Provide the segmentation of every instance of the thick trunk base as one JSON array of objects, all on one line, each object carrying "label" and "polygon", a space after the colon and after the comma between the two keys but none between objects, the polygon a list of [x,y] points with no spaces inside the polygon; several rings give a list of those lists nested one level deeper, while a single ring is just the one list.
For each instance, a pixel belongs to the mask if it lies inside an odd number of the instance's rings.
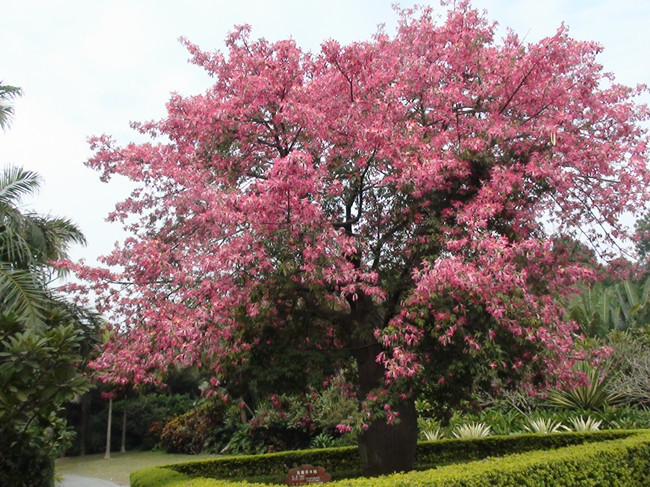
[{"label": "thick trunk base", "polygon": [[[362,467],[365,475],[371,476],[411,470],[414,464],[417,445],[417,417],[414,400],[410,398],[400,402],[392,412],[397,413],[398,421],[387,425],[386,419],[374,420],[358,438],[358,444]],[[374,330],[385,322],[369,298],[352,303],[357,316],[356,322],[361,325],[356,329],[358,334],[351,344],[357,365],[359,392],[360,398],[365,398],[372,392],[386,387],[385,376],[386,371],[383,362],[376,360],[383,349],[374,336]]]},{"label": "thick trunk base", "polygon": [[384,419],[372,423],[366,431],[358,437],[358,443],[362,467],[365,475],[372,476],[412,470],[415,460],[418,434],[416,412],[413,400],[406,400],[396,410],[399,414],[400,421],[396,424],[387,424]]}]

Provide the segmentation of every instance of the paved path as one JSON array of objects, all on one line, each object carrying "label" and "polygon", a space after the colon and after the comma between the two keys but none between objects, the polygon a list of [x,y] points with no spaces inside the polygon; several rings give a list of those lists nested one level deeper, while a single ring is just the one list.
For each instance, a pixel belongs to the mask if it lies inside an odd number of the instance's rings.
[{"label": "paved path", "polygon": [[117,484],[107,481],[100,479],[87,477],[71,474],[63,475],[62,481],[55,484],[55,487],[119,487]]}]

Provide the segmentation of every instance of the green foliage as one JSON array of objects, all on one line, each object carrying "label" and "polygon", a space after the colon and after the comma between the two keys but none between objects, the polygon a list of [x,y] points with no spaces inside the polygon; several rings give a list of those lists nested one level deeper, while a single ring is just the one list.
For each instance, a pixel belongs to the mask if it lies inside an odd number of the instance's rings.
[{"label": "green foliage", "polygon": [[346,419],[355,415],[359,406],[356,401],[346,396],[344,392],[344,388],[339,386],[336,381],[343,381],[343,377],[339,377],[329,386],[318,391],[315,400],[310,403],[310,414],[315,427],[321,430],[329,433],[335,436],[336,425],[343,423]]},{"label": "green foliage", "polygon": [[[80,360],[79,349],[82,336],[72,325],[60,326],[45,330],[26,329],[25,324],[18,321],[14,315],[0,315],[0,485],[47,485],[46,480],[53,475],[53,460],[69,443],[70,435],[61,416],[62,405],[66,401],[88,390],[88,381],[81,376],[74,364]],[[25,468],[25,459],[30,459],[30,468]]]},{"label": "green foliage", "polygon": [[24,321],[32,327],[44,325],[48,318],[47,309],[54,303],[59,303],[46,288],[54,275],[60,275],[60,271],[52,266],[51,261],[66,258],[70,244],[85,244],[85,238],[79,229],[68,219],[40,215],[30,212],[21,211],[19,207],[23,197],[34,193],[40,186],[41,180],[37,173],[17,167],[8,167],[0,174],[0,303],[3,313],[14,312],[20,321]]},{"label": "green foliage", "polygon": [[573,419],[581,415],[589,415],[595,420],[602,421],[602,427],[610,429],[641,429],[650,428],[650,410],[642,408],[620,404],[613,406],[606,406],[599,410],[579,411],[548,406],[541,402],[537,404],[534,408],[526,409],[526,413],[520,412],[512,407],[508,401],[498,401],[483,409],[472,412],[464,411],[455,411],[449,421],[448,426],[443,427],[437,419],[418,417],[418,425],[421,440],[426,439],[425,432],[433,432],[432,437],[452,437],[454,432],[459,426],[470,423],[482,423],[490,426],[494,435],[508,435],[520,433],[523,431],[544,433],[552,431],[557,424],[570,425]]},{"label": "green foliage", "polygon": [[336,439],[326,433],[322,433],[311,439],[310,448],[314,449],[325,448],[330,448],[335,446]]},{"label": "green foliage", "polygon": [[[23,197],[32,194],[39,188],[40,178],[36,173],[12,166],[0,173],[0,485],[50,485],[53,481],[53,470],[48,466],[71,440],[62,415],[62,404],[88,390],[87,380],[79,374],[78,364],[82,363],[82,349],[92,341],[89,337],[99,320],[91,319],[92,314],[68,302],[47,288],[53,277],[60,274],[50,261],[65,258],[70,244],[85,243],[83,235],[77,227],[68,220],[21,211],[20,205]],[[20,91],[0,84],[0,126],[4,126],[2,117],[11,113],[2,102]],[[34,463],[25,469],[25,458]]]},{"label": "green foliage", "polygon": [[[144,469],[138,470],[132,473],[130,479],[130,483],[131,487],[179,487],[187,485],[190,479],[188,476],[167,467],[151,467]],[[194,485],[200,485],[200,478],[197,484],[197,480],[193,482]]]},{"label": "green foliage", "polygon": [[[127,410],[128,434],[134,447],[138,447],[144,450],[149,450],[158,447],[163,429],[168,420],[176,416],[180,416],[193,408],[196,401],[187,394],[169,395],[157,392],[144,395],[115,403],[115,410],[118,414],[125,406]],[[105,414],[98,415],[105,419]]]},{"label": "green foliage", "polygon": [[650,410],[644,408],[630,407],[617,407],[613,408],[607,408],[596,417],[602,419],[606,426],[613,429],[646,429],[650,428]]},{"label": "green foliage", "polygon": [[5,312],[10,312],[16,314],[19,318],[32,326],[40,324],[44,321],[48,302],[47,296],[44,293],[41,285],[30,271],[15,269],[12,265],[4,263],[0,263],[0,295],[2,298],[2,305]]},{"label": "green foliage", "polygon": [[562,428],[562,423],[551,418],[538,417],[528,419],[528,424],[524,426],[524,430],[531,433],[547,434],[552,433],[560,432]]},{"label": "green foliage", "polygon": [[[590,431],[598,431],[603,420],[597,420],[589,416],[586,419],[581,416],[569,419],[572,426],[572,430],[577,432]],[[568,429],[570,428],[564,427]]]},{"label": "green foliage", "polygon": [[87,390],[87,380],[79,372],[73,364],[80,359],[78,352],[81,337],[73,326],[61,326],[42,332],[26,330],[11,316],[0,316],[0,419],[3,423],[29,423],[35,419],[35,415],[48,416],[51,412],[56,411],[63,402]]},{"label": "green foliage", "polygon": [[641,260],[646,260],[650,255],[650,212],[648,212],[636,222],[635,226],[636,234],[638,238],[636,246],[638,252]]},{"label": "green foliage", "polygon": [[620,330],[636,329],[650,324],[650,275],[642,280],[627,280],[611,283],[599,282],[589,287],[585,287],[582,293],[574,298],[567,307],[569,317],[579,323],[585,334],[592,337],[604,337],[613,330]]},{"label": "green foliage", "polygon": [[585,286],[582,293],[574,297],[567,307],[567,313],[569,318],[580,324],[582,330],[587,336],[596,337],[604,337],[612,328],[613,330],[618,323],[612,323],[612,305],[613,293],[603,283],[598,283],[590,287]]},{"label": "green foliage", "polygon": [[268,398],[249,401],[255,404],[254,408],[243,402],[224,413],[224,422],[213,432],[208,451],[235,454],[250,454],[307,448],[311,445],[323,446],[342,446],[354,443],[356,438],[353,434],[342,434],[337,431],[336,426],[347,420],[351,415],[358,413],[356,401],[346,397],[339,387],[332,385],[321,390],[298,395],[272,395]]},{"label": "green foliage", "polygon": [[166,422],[162,430],[160,437],[160,445],[166,452],[171,453],[198,454],[202,451],[210,435],[217,425],[221,423],[222,408],[214,401],[210,400],[206,400],[198,407],[184,414],[173,417]]},{"label": "green foliage", "polygon": [[167,453],[197,454],[201,452],[209,433],[208,426],[203,416],[200,412],[195,410],[168,420],[163,429],[160,438],[160,445]]},{"label": "green foliage", "polygon": [[[613,407],[605,407],[604,409],[591,411],[585,413],[590,417],[601,422],[603,429],[645,429],[650,427],[650,411],[634,407],[624,406],[615,406]],[[541,410],[536,413],[538,416],[567,425],[571,424],[573,419],[580,416],[573,410],[564,410],[555,408],[551,410]]]},{"label": "green foliage", "polygon": [[[50,449],[44,440],[39,439],[33,430],[23,433],[14,434],[10,443],[4,440],[0,440],[0,485],[7,486],[42,487],[44,486],[53,487],[54,473],[54,463]],[[4,434],[4,429],[0,427],[0,434]]]},{"label": "green foliage", "polygon": [[17,97],[22,95],[22,90],[18,87],[7,85],[0,81],[0,129],[5,129],[10,125],[14,112],[11,101]]},{"label": "green foliage", "polygon": [[430,418],[426,418],[418,417],[418,427],[420,435],[419,434],[420,439],[430,441],[438,440],[444,438],[445,434],[441,426],[437,420]]},{"label": "green foliage", "polygon": [[630,431],[611,430],[588,433],[564,432],[557,434],[546,435],[540,434],[516,434],[505,436],[492,436],[475,439],[445,439],[437,441],[419,443],[417,455],[417,468],[422,469],[442,465],[478,460],[493,456],[500,456],[515,453],[527,452],[544,449],[553,449],[578,444],[624,438],[630,435]]},{"label": "green foliage", "polygon": [[585,375],[587,383],[585,386],[581,386],[570,389],[556,389],[549,391],[548,398],[549,404],[558,407],[570,409],[591,410],[596,410],[601,409],[621,399],[620,395],[609,392],[608,388],[609,378],[602,375],[598,369],[590,365],[586,362],[579,362],[573,367],[579,372]]},{"label": "green foliage", "polygon": [[518,412],[511,409],[504,411],[487,407],[474,417],[461,415],[456,421],[467,421],[482,422],[490,426],[494,434],[501,435],[512,434],[510,433],[521,431],[523,416]]},{"label": "green foliage", "polygon": [[491,432],[491,427],[483,423],[467,423],[461,425],[457,427],[453,433],[453,436],[460,439],[479,438],[490,436]]},{"label": "green foliage", "polygon": [[433,441],[442,439],[445,437],[444,433],[441,428],[434,428],[436,429],[431,429],[423,430],[422,433],[426,440],[429,441]]},{"label": "green foliage", "polygon": [[[490,426],[493,434],[500,435],[505,435],[521,431],[525,420],[527,416],[509,407],[505,408],[500,403],[482,409],[476,408],[459,411],[453,411],[445,430],[448,435],[452,437],[454,430],[463,425],[469,423],[483,423]],[[427,421],[419,418],[419,423],[424,423]]]},{"label": "green foliage", "polygon": [[[374,485],[381,487],[415,485],[437,487],[452,485],[470,487],[511,486],[636,485],[644,485],[650,472],[650,432],[601,432],[591,433],[564,433],[553,435],[519,435],[507,437],[492,437],[474,440],[447,440],[419,443],[418,451],[418,471],[379,477],[374,479],[337,476],[334,485],[348,487]],[[264,476],[266,483],[281,484],[289,468],[304,464],[324,466],[329,473],[354,472],[357,453],[355,447],[299,452],[287,452],[259,456],[233,457],[139,470],[131,474],[132,487],[187,487],[243,487],[253,485],[263,486],[257,481]]]},{"label": "green foliage", "polygon": [[612,286],[615,293],[615,304],[612,312],[614,315],[611,320],[619,323],[618,329],[631,329],[642,327],[650,324],[650,306],[648,306],[650,299],[650,276],[644,280],[639,281],[633,280],[627,280],[616,283]]},{"label": "green foliage", "polygon": [[290,468],[306,464],[323,466],[327,471],[335,473],[350,472],[358,473],[359,464],[357,447],[336,447],[338,448],[307,450],[300,450],[266,454],[260,455],[234,456],[175,465],[170,468],[182,473],[193,476],[239,480],[263,477],[268,478],[272,477],[281,483]]},{"label": "green foliage", "polygon": [[650,406],[650,334],[646,328],[624,333],[619,332],[608,335],[607,345],[614,349],[604,365],[610,378],[608,386],[609,391],[620,396],[622,402],[627,404],[647,407]]}]

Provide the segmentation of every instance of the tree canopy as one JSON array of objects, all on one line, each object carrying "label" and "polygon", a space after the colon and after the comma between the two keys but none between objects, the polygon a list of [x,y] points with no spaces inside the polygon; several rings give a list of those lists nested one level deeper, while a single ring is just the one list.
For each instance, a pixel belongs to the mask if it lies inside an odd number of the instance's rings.
[{"label": "tree canopy", "polygon": [[511,31],[503,40],[495,40],[495,27],[467,2],[457,2],[438,16],[429,8],[403,11],[394,36],[381,31],[369,41],[343,45],[333,40],[324,42],[319,53],[304,52],[292,41],[251,40],[249,26],[237,27],[226,40],[227,53],[208,53],[184,39],[193,60],[216,80],[204,95],[171,96],[164,120],[135,124],[137,130],[152,137],[152,142],[121,147],[108,135],[92,138],[93,158],[87,163],[108,180],[114,174],[125,175],[140,185],[128,199],[118,204],[111,218],[124,224],[132,235],[105,259],[106,269],[75,268],[102,296],[101,309],[113,313],[114,333],[103,354],[95,363],[109,381],[149,381],[172,363],[203,365],[213,371],[212,385],[234,393],[254,379],[258,386],[299,388],[326,378],[354,361],[351,392],[360,402],[359,419],[341,427],[359,427],[362,458],[369,472],[403,469],[409,465],[378,456],[392,444],[415,443],[412,395],[425,381],[451,397],[473,386],[494,388],[522,383],[534,389],[570,373],[573,362],[586,356],[574,346],[576,324],[565,321],[560,298],[575,291],[575,284],[593,278],[593,268],[573,258],[557,236],[573,236],[589,242],[603,259],[625,236],[619,216],[642,208],[648,198],[647,135],[639,123],[648,120],[648,110],[633,100],[642,90],[620,86],[596,61],[600,45],[571,39],[565,27],[537,43],[527,44]]}]

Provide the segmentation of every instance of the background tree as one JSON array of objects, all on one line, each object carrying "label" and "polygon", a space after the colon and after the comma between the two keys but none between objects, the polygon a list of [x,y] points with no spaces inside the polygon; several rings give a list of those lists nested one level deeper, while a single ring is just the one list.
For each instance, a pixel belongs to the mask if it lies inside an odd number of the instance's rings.
[{"label": "background tree", "polygon": [[647,200],[647,136],[638,123],[648,119],[648,111],[633,101],[639,91],[617,85],[595,60],[601,46],[570,39],[565,28],[538,43],[526,45],[512,32],[499,42],[494,39],[494,26],[463,1],[437,20],[429,8],[404,12],[394,37],[381,32],[372,40],[344,46],[327,40],[318,54],[303,53],[292,41],[250,41],[248,27],[239,27],[226,39],[228,54],[203,52],[185,40],[193,60],[216,79],[205,95],[171,98],[165,120],[135,125],[157,141],[119,148],[109,136],[93,138],[94,157],[88,163],[107,179],[119,173],[140,184],[110,217],[124,223],[133,236],[104,260],[110,269],[75,268],[102,294],[101,309],[115,314],[111,340],[95,365],[109,382],[147,382],[174,363],[210,367],[213,387],[221,385],[238,398],[253,380],[258,392],[292,391],[316,385],[347,367],[351,394],[359,403],[358,416],[339,426],[341,430],[358,428],[362,463],[369,474],[411,468],[417,435],[413,398],[423,381],[435,385],[452,399],[471,386],[492,389],[520,384],[535,389],[568,377],[575,360],[586,356],[573,345],[575,323],[565,322],[560,299],[594,276],[593,268],[573,259],[542,222],[552,222],[557,236],[574,235],[590,242],[602,259],[624,235],[617,225],[622,212],[640,209]]},{"label": "background tree", "polygon": [[645,274],[648,274],[650,270],[650,266],[648,264],[648,259],[650,256],[650,212],[646,212],[642,217],[638,219],[635,225],[636,235],[635,233],[636,241],[636,247],[641,265],[645,268]]}]

